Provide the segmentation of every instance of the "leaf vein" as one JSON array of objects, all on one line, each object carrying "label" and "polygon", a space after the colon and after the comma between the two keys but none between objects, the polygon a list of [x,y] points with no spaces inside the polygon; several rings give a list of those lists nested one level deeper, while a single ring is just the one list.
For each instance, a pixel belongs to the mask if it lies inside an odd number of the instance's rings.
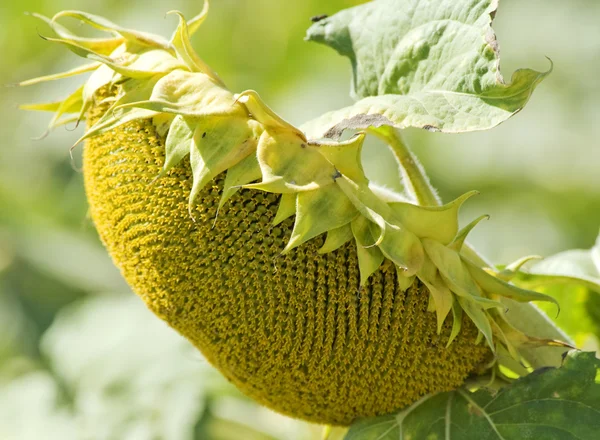
[{"label": "leaf vein", "polygon": [[592,411],[600,415],[600,411],[582,402],[578,402],[573,400],[568,399],[552,398],[545,398],[541,399],[533,399],[525,401],[520,402],[510,406],[498,410],[487,414],[491,415],[490,416],[499,414],[500,413],[511,409],[520,406],[530,403],[535,403],[545,401],[561,402],[574,404],[578,406],[583,406]]}]

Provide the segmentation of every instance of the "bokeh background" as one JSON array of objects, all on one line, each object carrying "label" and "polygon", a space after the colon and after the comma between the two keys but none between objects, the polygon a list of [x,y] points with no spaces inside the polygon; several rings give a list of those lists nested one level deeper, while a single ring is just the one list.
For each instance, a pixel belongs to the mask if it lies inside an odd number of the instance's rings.
[{"label": "bokeh background", "polygon": [[[214,371],[188,343],[148,312],[127,287],[100,244],[87,213],[81,174],[72,167],[67,149],[80,134],[63,128],[38,141],[31,138],[43,134],[50,115],[20,112],[16,105],[62,97],[74,89],[75,81],[65,80],[28,88],[1,88],[0,98],[0,440],[58,439],[139,440],[319,439],[319,428],[275,414],[244,398]],[[498,128],[484,133],[443,135],[412,130],[405,135],[446,201],[474,188],[482,192],[462,210],[464,222],[486,212],[492,216],[472,233],[471,242],[496,264],[506,263],[526,254],[548,255],[570,248],[590,248],[597,237],[600,217],[600,1],[596,0],[502,0],[495,24],[501,47],[502,69],[507,79],[516,67],[549,68],[548,55],[554,62],[554,72],[539,88],[524,111]],[[278,113],[297,124],[349,103],[350,64],[328,48],[302,41],[310,17],[358,4],[361,0],[213,0],[211,14],[193,41],[200,55],[223,76],[232,90],[256,89]],[[189,17],[200,11],[202,1],[136,2],[85,0],[24,0],[0,3],[0,85],[71,68],[79,62],[74,55],[37,37],[49,32],[46,26],[23,13],[33,11],[48,15],[64,9],[83,9],[125,25],[168,35],[176,26],[176,17],[164,17],[168,9],[179,9]],[[384,148],[374,144],[365,149],[364,161],[370,171],[394,187],[398,173]]]}]

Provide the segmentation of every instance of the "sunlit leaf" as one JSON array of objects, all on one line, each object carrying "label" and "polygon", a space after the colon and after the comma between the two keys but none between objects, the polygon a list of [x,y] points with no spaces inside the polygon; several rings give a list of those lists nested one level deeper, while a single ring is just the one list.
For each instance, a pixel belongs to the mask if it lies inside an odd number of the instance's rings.
[{"label": "sunlit leaf", "polygon": [[535,263],[526,271],[517,271],[513,273],[513,282],[518,285],[550,296],[556,300],[561,307],[561,313],[557,314],[555,309],[548,305],[540,304],[541,308],[547,313],[548,317],[558,324],[579,345],[585,344],[592,334],[600,339],[600,302],[600,273],[593,257],[600,247],[600,239],[591,250],[571,250],[562,252]]},{"label": "sunlit leaf", "polygon": [[563,367],[538,370],[493,394],[483,388],[473,393],[462,389],[424,398],[410,407],[392,415],[357,422],[346,435],[345,440],[396,440],[400,439],[451,440],[596,440],[600,431],[600,360],[596,359],[594,353],[573,352],[566,357]]},{"label": "sunlit leaf", "polygon": [[352,96],[359,101],[352,106],[325,114],[303,127],[311,137],[337,137],[345,129],[361,129],[371,126],[392,125],[400,128],[415,127],[432,131],[461,132],[488,129],[504,121],[524,107],[535,88],[548,74],[527,69],[516,70],[510,83],[505,83],[498,69],[499,60],[498,43],[490,25],[498,4],[497,0],[474,1],[470,0],[376,0],[357,7],[347,9],[316,23],[308,30],[307,40],[324,43],[350,59],[353,70]]}]

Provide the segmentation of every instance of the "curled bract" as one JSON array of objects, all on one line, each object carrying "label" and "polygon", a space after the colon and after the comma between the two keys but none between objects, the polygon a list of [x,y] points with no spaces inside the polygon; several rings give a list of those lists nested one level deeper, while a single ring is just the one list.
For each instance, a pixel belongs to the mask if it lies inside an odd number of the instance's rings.
[{"label": "curled bract", "polygon": [[[220,207],[241,187],[280,194],[280,205],[275,224],[295,215],[294,228],[282,254],[321,234],[327,234],[321,253],[331,252],[354,239],[360,270],[361,286],[388,259],[395,264],[400,285],[405,291],[417,277],[429,288],[429,311],[436,313],[438,333],[450,313],[454,322],[450,342],[460,333],[463,312],[473,321],[492,351],[503,350],[519,361],[518,344],[532,341],[509,326],[504,318],[505,310],[499,299],[503,297],[521,302],[554,300],[545,295],[516,287],[507,281],[504,273],[499,274],[470,260],[461,250],[466,236],[482,217],[459,230],[458,212],[463,203],[477,192],[470,192],[443,206],[420,206],[412,203],[385,201],[371,185],[361,165],[361,150],[366,133],[358,133],[348,141],[314,140],[273,112],[253,90],[234,95],[213,70],[191,48],[190,37],[206,17],[209,5],[206,1],[202,13],[187,22],[178,11],[179,25],[170,39],[123,28],[103,18],[77,11],[64,11],[50,19],[36,15],[50,26],[56,35],[48,40],[63,45],[89,62],[79,68],[21,83],[27,85],[91,72],[89,80],[61,102],[23,106],[27,109],[55,112],[50,129],[71,121],[80,121],[95,102],[99,90],[107,86],[117,90],[116,96],[108,98],[110,107],[85,133],[77,143],[137,119],[151,119],[161,135],[166,136],[164,167],[156,179],[160,179],[188,156],[194,180],[189,198],[190,217],[198,192],[221,173],[226,173]],[[64,17],[72,17],[108,33],[106,39],[88,39],[73,34],[58,22]]]}]

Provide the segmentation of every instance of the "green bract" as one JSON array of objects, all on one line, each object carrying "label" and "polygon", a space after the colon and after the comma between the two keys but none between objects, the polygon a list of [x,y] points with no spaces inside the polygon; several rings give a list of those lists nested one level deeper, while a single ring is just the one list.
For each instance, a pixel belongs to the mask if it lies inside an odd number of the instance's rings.
[{"label": "green bract", "polygon": [[[109,131],[135,119],[152,119],[160,134],[166,135],[164,168],[158,179],[189,155],[194,182],[189,199],[190,216],[199,190],[226,171],[221,207],[240,187],[282,194],[276,224],[295,214],[294,230],[282,254],[321,234],[328,234],[321,252],[331,252],[351,240],[355,240],[362,284],[388,259],[395,264],[400,285],[406,290],[418,277],[431,292],[429,310],[437,314],[438,332],[451,313],[454,325],[449,344],[459,334],[463,312],[475,323],[491,350],[504,352],[521,361],[520,344],[546,342],[525,337],[506,321],[504,299],[520,302],[555,301],[549,296],[514,286],[492,269],[473,259],[463,248],[465,237],[481,218],[459,230],[457,212],[473,191],[444,206],[427,206],[385,200],[366,177],[359,159],[365,133],[359,133],[347,141],[311,139],[316,130],[302,131],[283,120],[264,104],[256,92],[248,91],[234,95],[192,49],[189,38],[207,16],[207,2],[202,13],[188,22],[178,12],[179,26],[170,40],[149,34],[124,29],[100,17],[76,11],[61,12],[51,19],[40,16],[57,34],[47,40],[60,43],[92,63],[75,70],[23,83],[30,84],[92,71],[87,82],[62,102],[24,106],[29,109],[55,112],[50,128],[75,120],[80,121],[96,100],[96,92],[107,85],[117,89],[117,96],[106,98],[111,106],[79,141]],[[518,73],[510,87],[500,83],[493,40],[482,40],[489,32],[489,17],[495,8],[495,2],[479,2],[474,9],[456,8],[467,15],[435,23],[436,14],[446,14],[452,2],[442,2],[434,13],[433,2],[414,2],[416,14],[410,25],[403,18],[398,22],[406,28],[406,51],[394,52],[393,62],[379,68],[364,63],[369,45],[355,55],[355,94],[360,97],[384,91],[385,95],[324,118],[337,129],[386,124],[433,127],[446,131],[483,129],[495,125],[522,108],[533,88],[545,74],[529,71]],[[315,26],[310,38],[323,39],[347,54],[349,40],[339,36],[363,31],[348,23],[358,10],[351,10]],[[86,39],[73,34],[57,22],[64,17],[76,18],[111,35],[105,39]],[[377,14],[387,13],[393,2],[381,0],[365,6]],[[403,58],[413,59],[417,42],[427,56],[414,65],[406,65]],[[435,42],[455,36],[451,51],[438,49]],[[341,119],[363,112],[364,107],[375,119],[353,118],[338,125]],[[379,44],[386,32],[385,25],[376,32],[372,44]],[[405,90],[401,88],[404,74],[417,79]],[[390,22],[398,19],[395,12],[389,16]],[[374,76],[365,77],[365,72],[376,72]],[[369,30],[371,25],[368,19],[364,29]],[[392,130],[385,136],[391,142]]]}]

